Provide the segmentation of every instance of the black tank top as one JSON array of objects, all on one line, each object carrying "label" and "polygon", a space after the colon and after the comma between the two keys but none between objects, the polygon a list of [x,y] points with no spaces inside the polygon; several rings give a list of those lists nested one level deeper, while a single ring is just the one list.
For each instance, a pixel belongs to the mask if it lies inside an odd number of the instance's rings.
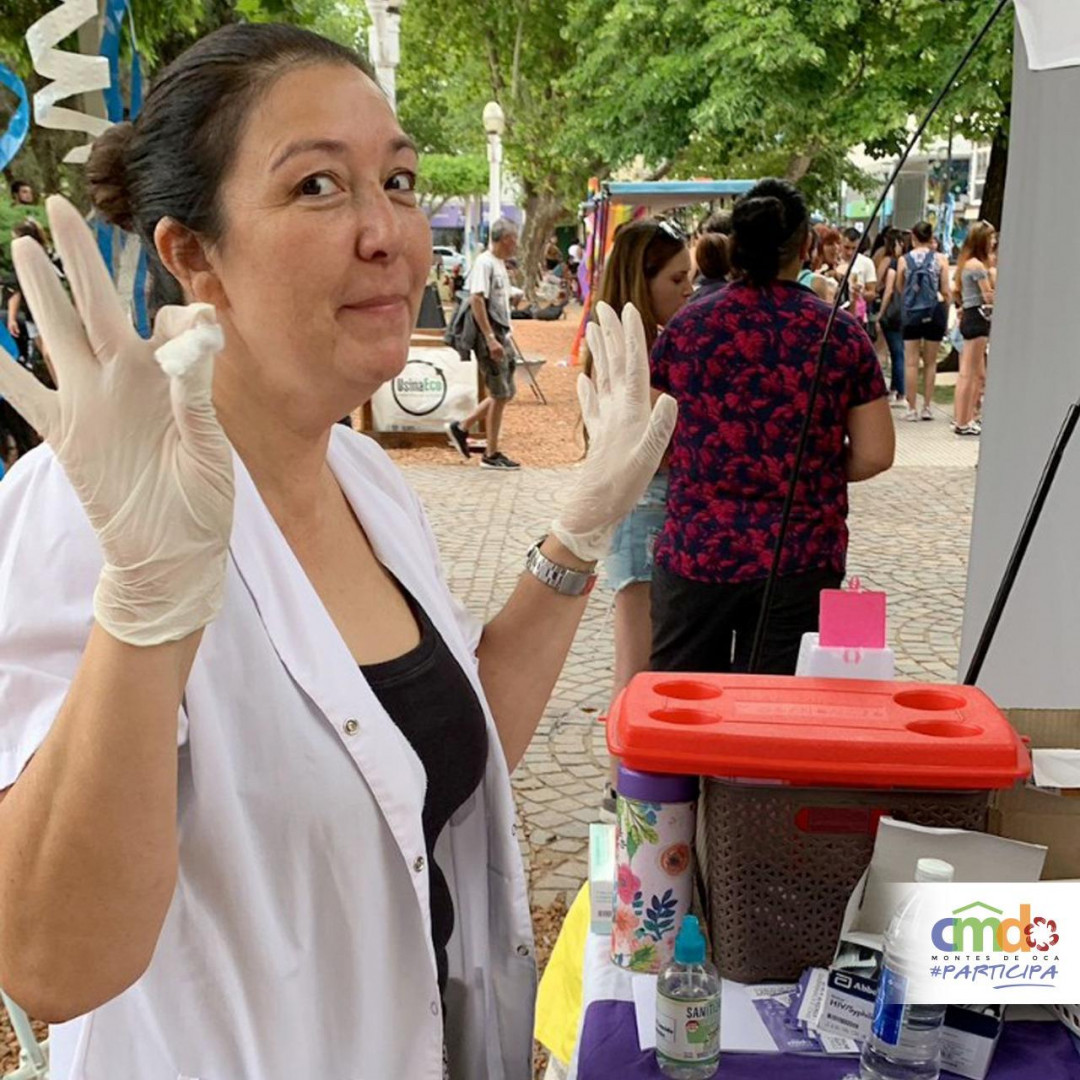
[{"label": "black tank top", "polygon": [[436,841],[452,815],[465,803],[482,781],[487,761],[488,743],[485,716],[471,683],[421,606],[402,590],[422,632],[419,646],[397,659],[360,667],[370,687],[421,760],[428,778],[422,818],[428,866],[432,938],[437,962],[440,993],[445,995],[447,976],[447,946],[454,927],[455,916],[451,894],[444,875],[433,856]]}]

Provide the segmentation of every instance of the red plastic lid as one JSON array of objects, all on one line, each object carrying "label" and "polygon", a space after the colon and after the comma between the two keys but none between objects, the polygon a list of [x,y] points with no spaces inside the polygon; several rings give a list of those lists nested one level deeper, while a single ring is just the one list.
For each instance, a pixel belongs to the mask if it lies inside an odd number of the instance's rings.
[{"label": "red plastic lid", "polygon": [[890,787],[966,790],[1006,788],[1031,774],[1030,756],[1019,735],[983,691],[967,686],[724,674],[647,673],[637,676],[617,698],[607,722],[608,747],[628,768],[644,771],[696,774],[742,779],[772,779],[805,786]]}]

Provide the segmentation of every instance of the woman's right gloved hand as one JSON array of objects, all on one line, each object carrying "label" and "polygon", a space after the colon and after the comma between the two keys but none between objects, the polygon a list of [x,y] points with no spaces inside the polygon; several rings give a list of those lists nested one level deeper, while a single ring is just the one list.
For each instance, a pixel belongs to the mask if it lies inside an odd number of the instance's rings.
[{"label": "woman's right gloved hand", "polygon": [[156,318],[152,340],[141,339],[127,316],[87,226],[73,206],[57,195],[46,202],[50,225],[78,311],[73,307],[43,249],[30,238],[16,239],[11,250],[20,286],[54,363],[59,389],[50,391],[22,367],[0,354],[0,391],[51,446],[77,494],[100,541],[105,563],[94,597],[94,615],[102,627],[119,640],[142,647],[178,640],[207,625],[220,610],[233,510],[232,449],[215,415],[211,397],[214,358],[224,342],[211,305],[163,308]]}]

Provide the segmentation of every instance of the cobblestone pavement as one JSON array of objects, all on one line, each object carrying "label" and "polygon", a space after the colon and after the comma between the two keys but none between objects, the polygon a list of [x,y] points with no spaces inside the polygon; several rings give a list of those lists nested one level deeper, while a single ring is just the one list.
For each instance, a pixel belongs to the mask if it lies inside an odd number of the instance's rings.
[{"label": "cobblestone pavement", "polygon": [[[927,681],[952,680],[956,674],[978,444],[952,435],[943,412],[932,423],[898,424],[897,465],[886,475],[851,489],[849,573],[889,594],[890,641],[896,651],[899,677]],[[612,672],[612,596],[601,581],[590,603],[569,658],[532,745],[513,777],[534,906],[547,907],[562,893],[574,893],[585,877],[588,824],[595,821],[607,766],[604,732],[598,720],[607,706]],[[515,584],[527,547],[547,529],[564,490],[573,478],[573,468],[523,470],[516,474],[499,474],[477,468],[406,467],[404,472],[425,503],[439,541],[450,587],[464,604],[483,617],[496,614]],[[520,643],[523,654],[530,648],[527,638]]]},{"label": "cobblestone pavement", "polygon": [[[932,681],[955,677],[978,444],[951,436],[943,412],[934,423],[900,424],[897,466],[882,478],[852,488],[850,573],[889,593],[890,633],[901,677]],[[512,779],[522,823],[522,847],[529,871],[534,918],[548,938],[540,951],[546,956],[566,906],[585,877],[588,824],[595,820],[608,763],[602,727],[597,720],[607,706],[612,669],[611,594],[602,584],[595,592],[569,658],[533,743]],[[404,472],[425,502],[438,537],[451,590],[481,617],[497,613],[517,580],[526,548],[547,529],[573,468],[527,469],[508,475],[464,467],[406,466]],[[14,1036],[0,1008],[0,1072],[15,1066]]]}]

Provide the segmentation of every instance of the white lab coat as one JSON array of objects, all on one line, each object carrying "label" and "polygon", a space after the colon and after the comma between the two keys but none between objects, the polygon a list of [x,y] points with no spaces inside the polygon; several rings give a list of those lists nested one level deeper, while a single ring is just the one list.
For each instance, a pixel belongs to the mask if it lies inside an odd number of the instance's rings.
[{"label": "white lab coat", "polygon": [[[422,810],[426,778],[418,757],[378,702],[237,457],[235,518],[222,614],[206,631],[189,680],[179,723],[179,878],[151,965],[136,985],[87,1016],[51,1029],[54,1080],[441,1080],[443,1030],[431,936]],[[454,1080],[527,1080],[530,1076],[535,975],[530,917],[507,768],[478,677],[475,654],[481,626],[449,596],[434,539],[419,502],[393,464],[371,440],[336,426],[328,460],[380,560],[422,605],[473,683],[486,714],[490,749],[484,782],[445,829],[435,853],[454,897],[455,929],[448,948],[447,1043]],[[20,461],[0,486],[0,789],[12,783],[45,735],[65,696],[90,628],[92,596],[101,561],[96,539],[52,451],[41,447]]]}]

